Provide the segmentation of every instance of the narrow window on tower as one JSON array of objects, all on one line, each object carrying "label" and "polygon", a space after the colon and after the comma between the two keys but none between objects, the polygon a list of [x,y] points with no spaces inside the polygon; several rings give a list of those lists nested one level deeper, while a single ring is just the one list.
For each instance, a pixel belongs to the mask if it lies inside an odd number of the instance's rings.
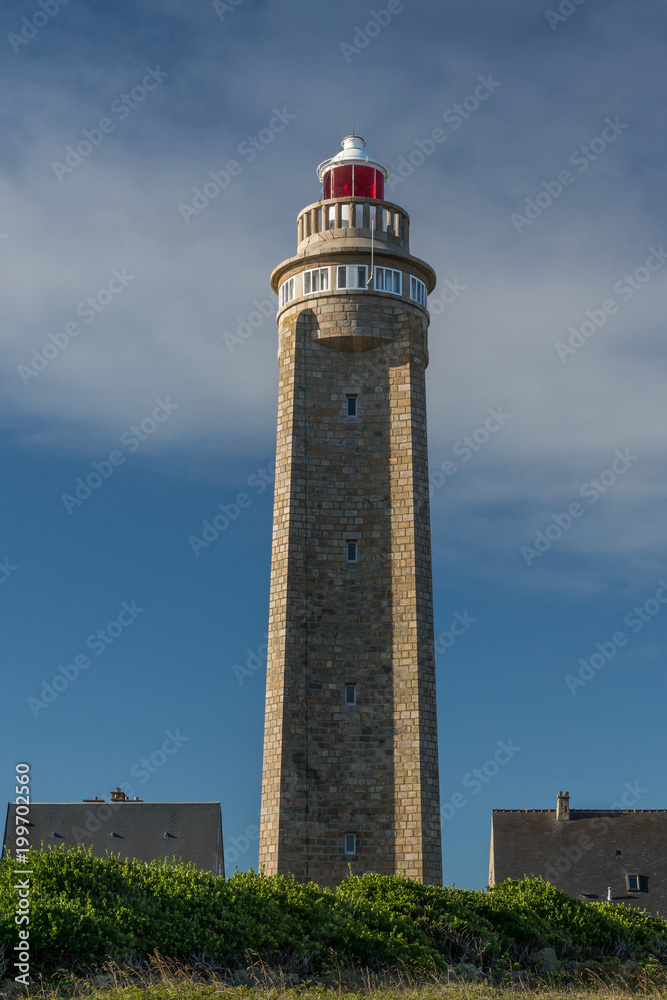
[{"label": "narrow window on tower", "polygon": [[346,834],[344,840],[344,849],[346,855],[356,855],[356,834]]},{"label": "narrow window on tower", "polygon": [[295,297],[295,279],[293,277],[282,283],[280,287],[280,303],[281,307],[285,305]]},{"label": "narrow window on tower", "polygon": [[356,685],[352,684],[345,684],[345,705],[350,706],[356,705]]},{"label": "narrow window on tower", "polygon": [[346,542],[347,562],[358,562],[358,549],[357,542],[353,540],[349,540]]},{"label": "narrow window on tower", "polygon": [[347,417],[357,417],[357,395],[347,395]]},{"label": "narrow window on tower", "polygon": [[410,280],[410,298],[425,308],[426,306],[426,286],[422,281],[411,275]]}]

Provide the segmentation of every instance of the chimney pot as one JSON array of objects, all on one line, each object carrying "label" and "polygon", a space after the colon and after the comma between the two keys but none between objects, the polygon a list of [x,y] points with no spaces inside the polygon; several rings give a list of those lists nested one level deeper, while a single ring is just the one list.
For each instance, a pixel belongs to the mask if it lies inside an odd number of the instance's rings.
[{"label": "chimney pot", "polygon": [[570,812],[569,801],[570,795],[569,791],[563,792],[559,791],[557,798],[556,817],[556,821],[566,821],[570,819]]}]

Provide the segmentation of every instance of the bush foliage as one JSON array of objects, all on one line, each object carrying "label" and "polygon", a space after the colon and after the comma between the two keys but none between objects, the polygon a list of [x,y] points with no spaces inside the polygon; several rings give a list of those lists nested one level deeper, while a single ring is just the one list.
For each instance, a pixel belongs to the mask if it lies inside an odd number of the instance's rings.
[{"label": "bush foliage", "polygon": [[232,969],[256,961],[317,972],[343,965],[437,971],[462,961],[499,969],[527,963],[537,950],[550,946],[562,960],[610,962],[629,958],[642,963],[667,963],[667,922],[621,905],[579,902],[542,880],[505,881],[484,892],[425,886],[406,878],[375,875],[351,876],[333,891],[285,877],[238,872],[227,880],[185,865],[94,858],[90,852],[61,848],[45,852],[31,851],[26,865],[5,859],[0,866],[0,940],[9,956],[18,940],[16,882],[30,869],[30,949],[33,969],[76,968],[113,959],[121,962],[155,953],[181,960],[207,959]]}]

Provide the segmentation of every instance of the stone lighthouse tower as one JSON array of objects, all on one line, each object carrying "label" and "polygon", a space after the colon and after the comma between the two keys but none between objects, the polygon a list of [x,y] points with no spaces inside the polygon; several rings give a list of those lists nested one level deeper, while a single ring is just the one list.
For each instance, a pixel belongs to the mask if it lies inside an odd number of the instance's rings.
[{"label": "stone lighthouse tower", "polygon": [[279,395],[261,826],[259,863],[268,874],[287,873],[331,887],[353,873],[405,874],[433,885],[442,883],[425,396],[428,322],[427,295],[436,285],[432,268],[409,251],[409,217],[404,209],[383,199],[388,168],[366,153],[363,139],[348,135],[341,152],[318,167],[323,199],[299,212],[297,252],[272,272],[272,286],[279,295]]}]

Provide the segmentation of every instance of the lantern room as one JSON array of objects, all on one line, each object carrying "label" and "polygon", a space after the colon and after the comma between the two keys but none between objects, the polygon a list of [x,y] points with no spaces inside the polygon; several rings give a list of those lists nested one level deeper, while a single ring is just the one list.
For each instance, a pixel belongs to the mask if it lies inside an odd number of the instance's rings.
[{"label": "lantern room", "polygon": [[323,199],[350,197],[360,197],[374,199],[384,199],[384,182],[390,172],[388,167],[365,152],[365,142],[360,136],[350,135],[343,139],[341,152],[320,164],[316,171],[323,186]]}]

